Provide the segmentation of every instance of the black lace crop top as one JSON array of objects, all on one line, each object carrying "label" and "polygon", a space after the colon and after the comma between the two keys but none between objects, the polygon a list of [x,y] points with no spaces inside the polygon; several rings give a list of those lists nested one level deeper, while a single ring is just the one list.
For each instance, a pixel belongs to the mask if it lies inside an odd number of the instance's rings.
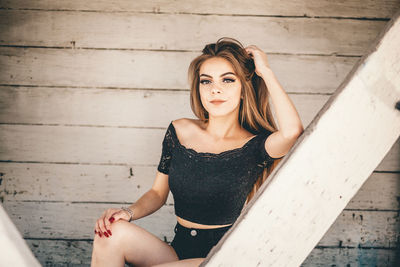
[{"label": "black lace crop top", "polygon": [[169,175],[168,181],[174,200],[175,215],[195,223],[210,225],[218,225],[234,223],[239,216],[247,197],[258,177],[265,167],[269,167],[275,159],[268,155],[264,147],[265,141],[271,132],[256,135],[241,147],[219,153],[197,152],[180,144],[171,120],[163,141],[161,158],[157,170]]}]

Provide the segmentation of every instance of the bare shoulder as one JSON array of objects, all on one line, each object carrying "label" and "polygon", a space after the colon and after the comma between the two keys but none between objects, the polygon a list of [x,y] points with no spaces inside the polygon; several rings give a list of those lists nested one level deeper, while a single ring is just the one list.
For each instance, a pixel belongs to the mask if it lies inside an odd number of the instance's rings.
[{"label": "bare shoulder", "polygon": [[191,135],[198,133],[200,129],[201,130],[203,122],[201,120],[188,118],[178,118],[180,119],[173,120],[172,123],[175,129],[178,139],[183,140],[185,139],[185,136],[193,136]]},{"label": "bare shoulder", "polygon": [[176,126],[180,127],[184,126],[183,127],[187,126],[192,123],[193,119],[185,118],[178,118],[180,119],[176,119],[172,121],[175,127]]},{"label": "bare shoulder", "polygon": [[175,128],[180,130],[183,131],[193,130],[193,128],[201,128],[202,123],[203,122],[197,119],[185,118],[180,118],[172,121],[173,125]]}]

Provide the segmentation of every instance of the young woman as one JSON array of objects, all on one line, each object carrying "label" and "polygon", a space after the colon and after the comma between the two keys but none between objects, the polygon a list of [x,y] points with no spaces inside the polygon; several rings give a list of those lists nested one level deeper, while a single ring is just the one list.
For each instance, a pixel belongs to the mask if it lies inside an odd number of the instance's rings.
[{"label": "young woman", "polygon": [[[302,123],[292,102],[281,86],[269,66],[266,54],[253,44],[245,48],[236,40],[231,38],[221,38],[215,43],[206,45],[201,55],[195,58],[189,66],[190,100],[192,110],[198,119],[190,119],[184,118],[171,121],[166,131],[162,145],[162,153],[153,187],[131,206],[118,209],[107,209],[96,222],[92,256],[92,266],[124,266],[125,261],[136,266],[198,266],[236,220],[242,210],[279,161],[290,149],[303,131]],[[173,194],[175,212],[177,220],[174,238],[170,245],[144,229],[129,222],[151,214],[163,206],[167,199],[170,190]],[[279,131],[274,121],[268,100],[270,95],[279,124]]]}]

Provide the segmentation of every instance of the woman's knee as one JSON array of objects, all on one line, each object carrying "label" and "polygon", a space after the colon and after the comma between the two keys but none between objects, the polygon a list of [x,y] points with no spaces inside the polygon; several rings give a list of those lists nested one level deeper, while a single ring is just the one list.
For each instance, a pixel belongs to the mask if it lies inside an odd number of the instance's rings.
[{"label": "woman's knee", "polygon": [[120,245],[124,243],[124,237],[125,239],[128,235],[126,234],[134,229],[133,224],[123,220],[119,220],[114,222],[110,225],[108,229],[110,230],[111,234],[112,235],[108,234],[108,237],[103,234],[100,238],[97,233],[94,239],[94,246],[104,246],[102,247],[109,246]]},{"label": "woman's knee", "polygon": [[109,227],[112,233],[112,235],[119,236],[127,233],[125,232],[130,230],[128,229],[131,229],[133,225],[136,225],[132,222],[128,222],[124,220],[118,220],[112,223],[111,223]]}]

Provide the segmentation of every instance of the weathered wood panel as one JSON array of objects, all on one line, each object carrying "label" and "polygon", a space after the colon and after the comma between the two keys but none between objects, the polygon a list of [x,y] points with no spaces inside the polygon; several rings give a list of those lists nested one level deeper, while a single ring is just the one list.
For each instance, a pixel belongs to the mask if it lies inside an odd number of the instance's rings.
[{"label": "weathered wood panel", "polygon": [[[195,58],[199,53],[189,52],[141,51],[132,51],[65,49],[33,48],[20,48],[0,47],[0,78],[1,84],[57,86],[129,88],[150,89],[181,89],[188,90],[187,75],[187,70],[191,60]],[[359,59],[350,57],[343,57],[280,55],[270,54],[269,59],[271,66],[287,92],[328,93],[332,93]]]},{"label": "weathered wood panel", "polygon": [[[129,166],[65,164],[23,163],[0,163],[0,195],[4,200],[17,201],[73,202],[78,200],[84,202],[103,202],[107,201],[115,203],[133,203],[151,187],[155,178],[156,166]],[[362,210],[378,210],[395,211],[400,209],[399,199],[400,185],[400,173],[384,173],[374,172],[347,205],[345,209]],[[167,205],[173,205],[172,193],[167,200]]]},{"label": "weathered wood panel", "polygon": [[400,210],[400,173],[386,173],[374,172],[361,187],[360,189],[347,205],[345,209],[352,209],[359,210],[357,209],[380,210]]},{"label": "weathered wood panel", "polygon": [[[21,213],[16,221],[26,220],[22,225],[29,225],[27,221],[35,225],[46,224],[40,229],[29,229],[29,227],[19,230],[29,235],[25,237],[35,254],[42,263],[46,261],[50,264],[64,263],[75,264],[89,264],[92,245],[91,226],[88,222],[97,209],[98,214],[107,207],[114,206],[110,204],[91,204],[73,203],[69,206],[62,203],[31,203],[13,203],[16,207],[12,210],[17,210]],[[338,264],[346,263],[369,262],[373,261],[378,262],[381,267],[394,262],[396,253],[394,249],[389,247],[385,248],[382,243],[389,242],[394,242],[393,237],[399,223],[396,212],[362,212],[344,211],[331,228],[337,230],[328,232],[307,259],[304,266],[322,266],[327,263]],[[160,239],[170,243],[173,237],[172,228],[174,224],[172,206],[164,206],[160,211],[134,222],[157,235]],[[89,214],[89,216],[81,219],[78,229],[83,229],[82,233],[77,232],[77,226],[65,214]],[[43,235],[55,233],[60,236],[42,237],[30,236],[29,233],[39,233]],[[366,224],[359,218],[363,217],[370,223]],[[369,249],[372,242],[377,249]],[[41,210],[39,214],[32,212],[34,210]],[[339,244],[340,248],[331,248]],[[382,223],[385,219],[390,223]],[[364,245],[368,249],[361,249]],[[95,207],[102,205],[100,209]],[[54,212],[57,210],[65,212]],[[390,226],[384,229],[385,225]],[[158,226],[156,230],[153,226]],[[66,237],[65,233],[70,233]]]},{"label": "weathered wood panel", "polygon": [[294,18],[247,16],[234,16],[179,14],[160,14],[138,13],[133,15],[128,13],[78,12],[65,11],[61,12],[40,11],[2,10],[0,14],[0,31],[2,35],[0,44],[7,45],[90,48],[122,48],[174,50],[201,50],[206,42],[215,42],[219,37],[228,36],[243,40],[251,40],[267,52],[317,54],[362,55],[387,22],[378,20],[351,20],[324,18],[313,19],[300,17]]},{"label": "weathered wood panel", "polygon": [[26,239],[29,246],[35,255],[42,265],[43,267],[66,266],[64,267],[79,266],[90,266],[91,260],[92,248],[93,240],[54,240],[32,239]]},{"label": "weathered wood panel", "polygon": [[[375,248],[371,249],[359,248],[329,248],[317,247],[312,251],[307,259],[301,266],[319,267],[332,266],[368,266],[391,267],[396,266],[396,250],[392,249]],[[68,240],[54,240],[26,239],[27,242],[43,266],[89,266],[91,258],[92,241]]]},{"label": "weathered wood panel", "polygon": [[[303,262],[318,242],[331,227],[335,220],[390,149],[399,137],[400,129],[400,117],[395,105],[400,97],[400,49],[400,12],[397,13],[367,53],[353,69],[297,141],[288,154],[273,172],[267,183],[263,185],[232,227],[212,250],[205,260],[200,266],[228,266],[237,265],[258,266],[263,265],[296,266]],[[393,242],[397,241],[395,234],[399,229],[397,224],[392,230]],[[398,222],[398,213],[391,219]],[[263,255],[262,251],[269,251]]]},{"label": "weathered wood panel", "polygon": [[[97,89],[28,87],[14,87],[0,86],[0,122],[4,124],[8,123],[15,124],[41,124],[87,126],[145,127],[154,127],[158,125],[166,125],[170,120],[182,117],[195,117],[190,107],[190,94],[189,90],[181,91],[173,91],[163,90],[159,91],[139,90]],[[327,100],[330,95],[310,94],[289,94],[302,118],[303,125],[308,125]]]},{"label": "weathered wood panel", "polygon": [[[152,187],[156,174],[157,166],[101,165],[64,164],[20,163],[0,163],[0,178],[2,181],[0,184],[0,195],[4,200],[65,202],[93,202],[132,203],[138,199]],[[170,193],[166,203],[173,206],[173,197]]]},{"label": "weathered wood panel", "polygon": [[371,266],[388,267],[399,266],[400,262],[398,256],[399,251],[392,249],[372,248],[368,249],[358,248],[314,248],[313,250],[301,266],[320,267],[324,267],[329,266],[333,267],[338,266]]},{"label": "weathered wood panel", "polygon": [[[317,246],[334,247],[365,247],[369,248],[373,247],[388,248],[397,248],[397,242],[400,237],[399,231],[400,227],[400,219],[398,211],[374,211],[352,210],[343,210],[329,228],[318,243]],[[300,250],[302,245],[299,242],[297,250]]]},{"label": "weathered wood panel", "polygon": [[[397,173],[400,169],[400,137],[389,151],[375,170],[384,171],[397,171]],[[398,166],[394,168],[393,169],[394,166]]]},{"label": "weathered wood panel", "polygon": [[[319,267],[332,266],[368,266],[391,267],[396,266],[396,250],[392,249],[372,248],[374,249],[356,248],[330,248],[316,247],[310,254],[301,266]],[[55,266],[89,266],[91,258],[92,241],[68,240],[55,240],[27,239],[26,241],[42,265],[46,267]]]},{"label": "weathered wood panel", "polygon": [[[120,207],[120,204],[106,203],[64,202],[41,202],[31,201],[27,202],[17,201],[8,201],[3,203],[4,207],[19,230],[23,234],[24,238],[57,239],[93,239],[95,222],[105,209],[115,207]],[[344,210],[336,219],[332,226],[317,245],[321,246],[338,247],[366,247],[395,248],[398,236],[397,232],[400,226],[399,216],[397,211],[390,211]],[[170,243],[174,235],[173,228],[176,222],[176,218],[174,214],[174,207],[171,205],[164,205],[161,209],[150,215],[135,221],[135,223],[154,234],[162,240],[166,240]],[[287,226],[278,226],[277,229]],[[79,216],[74,216],[74,214],[79,214]]]},{"label": "weathered wood panel", "polygon": [[154,164],[160,159],[162,140],[166,129],[126,128],[92,127],[46,126],[26,125],[0,125],[0,160],[5,161],[34,162],[44,162],[76,164],[97,164],[120,165],[133,164],[137,165],[144,164]]},{"label": "weathered wood panel", "polygon": [[[30,201],[26,202],[16,201],[7,201],[3,203],[5,209],[23,236],[24,238],[57,239],[93,239],[96,221],[107,208],[120,208],[121,204],[117,204],[110,202],[103,203],[69,202],[42,202]],[[149,231],[162,240],[166,240],[171,241],[174,234],[173,228],[176,222],[176,218],[174,214],[174,207],[171,205],[165,205],[152,214],[143,218],[133,221],[138,225]]]},{"label": "weathered wood panel", "polygon": [[[189,90],[179,91],[162,90],[156,91],[151,90],[109,89],[61,88],[57,87],[48,88],[44,87],[16,87],[0,86],[0,122],[16,124],[40,124],[90,126],[137,127],[146,127],[165,126],[170,120],[182,117],[194,117],[190,105],[190,94]],[[295,100],[300,106],[303,101],[303,112],[309,114],[309,120],[327,100],[329,96],[325,95],[314,95],[315,107],[309,107],[309,95],[295,95]]]},{"label": "weathered wood panel", "polygon": [[218,2],[211,0],[203,0],[200,5],[197,0],[188,0],[166,1],[161,0],[145,1],[118,0],[110,1],[105,0],[91,1],[69,0],[70,1],[56,0],[38,0],[34,1],[16,0],[2,0],[0,3],[0,8],[21,9],[64,10],[70,10],[112,12],[129,12],[180,13],[203,14],[240,15],[261,16],[259,15],[270,16],[290,16],[343,17],[366,18],[390,18],[396,9],[400,8],[400,2],[397,0],[359,0],[345,1],[315,0],[297,0],[285,1],[283,6],[282,1],[276,0],[265,1],[253,0],[244,1],[236,0],[231,0],[222,2]]},{"label": "weathered wood panel", "polygon": [[[162,142],[165,132],[165,126],[162,128],[154,127],[154,129],[144,128],[100,127],[81,126],[43,125],[10,125],[2,124],[0,128],[0,161],[11,161],[16,162],[80,164],[113,165],[139,165],[158,164],[159,159],[161,154]],[[387,161],[385,164],[385,171],[398,171],[400,165],[399,161],[394,160],[399,158],[398,152],[399,144],[397,144],[387,151],[394,151],[386,156]],[[400,139],[396,141],[399,143]],[[393,156],[393,158],[387,156]]]}]

